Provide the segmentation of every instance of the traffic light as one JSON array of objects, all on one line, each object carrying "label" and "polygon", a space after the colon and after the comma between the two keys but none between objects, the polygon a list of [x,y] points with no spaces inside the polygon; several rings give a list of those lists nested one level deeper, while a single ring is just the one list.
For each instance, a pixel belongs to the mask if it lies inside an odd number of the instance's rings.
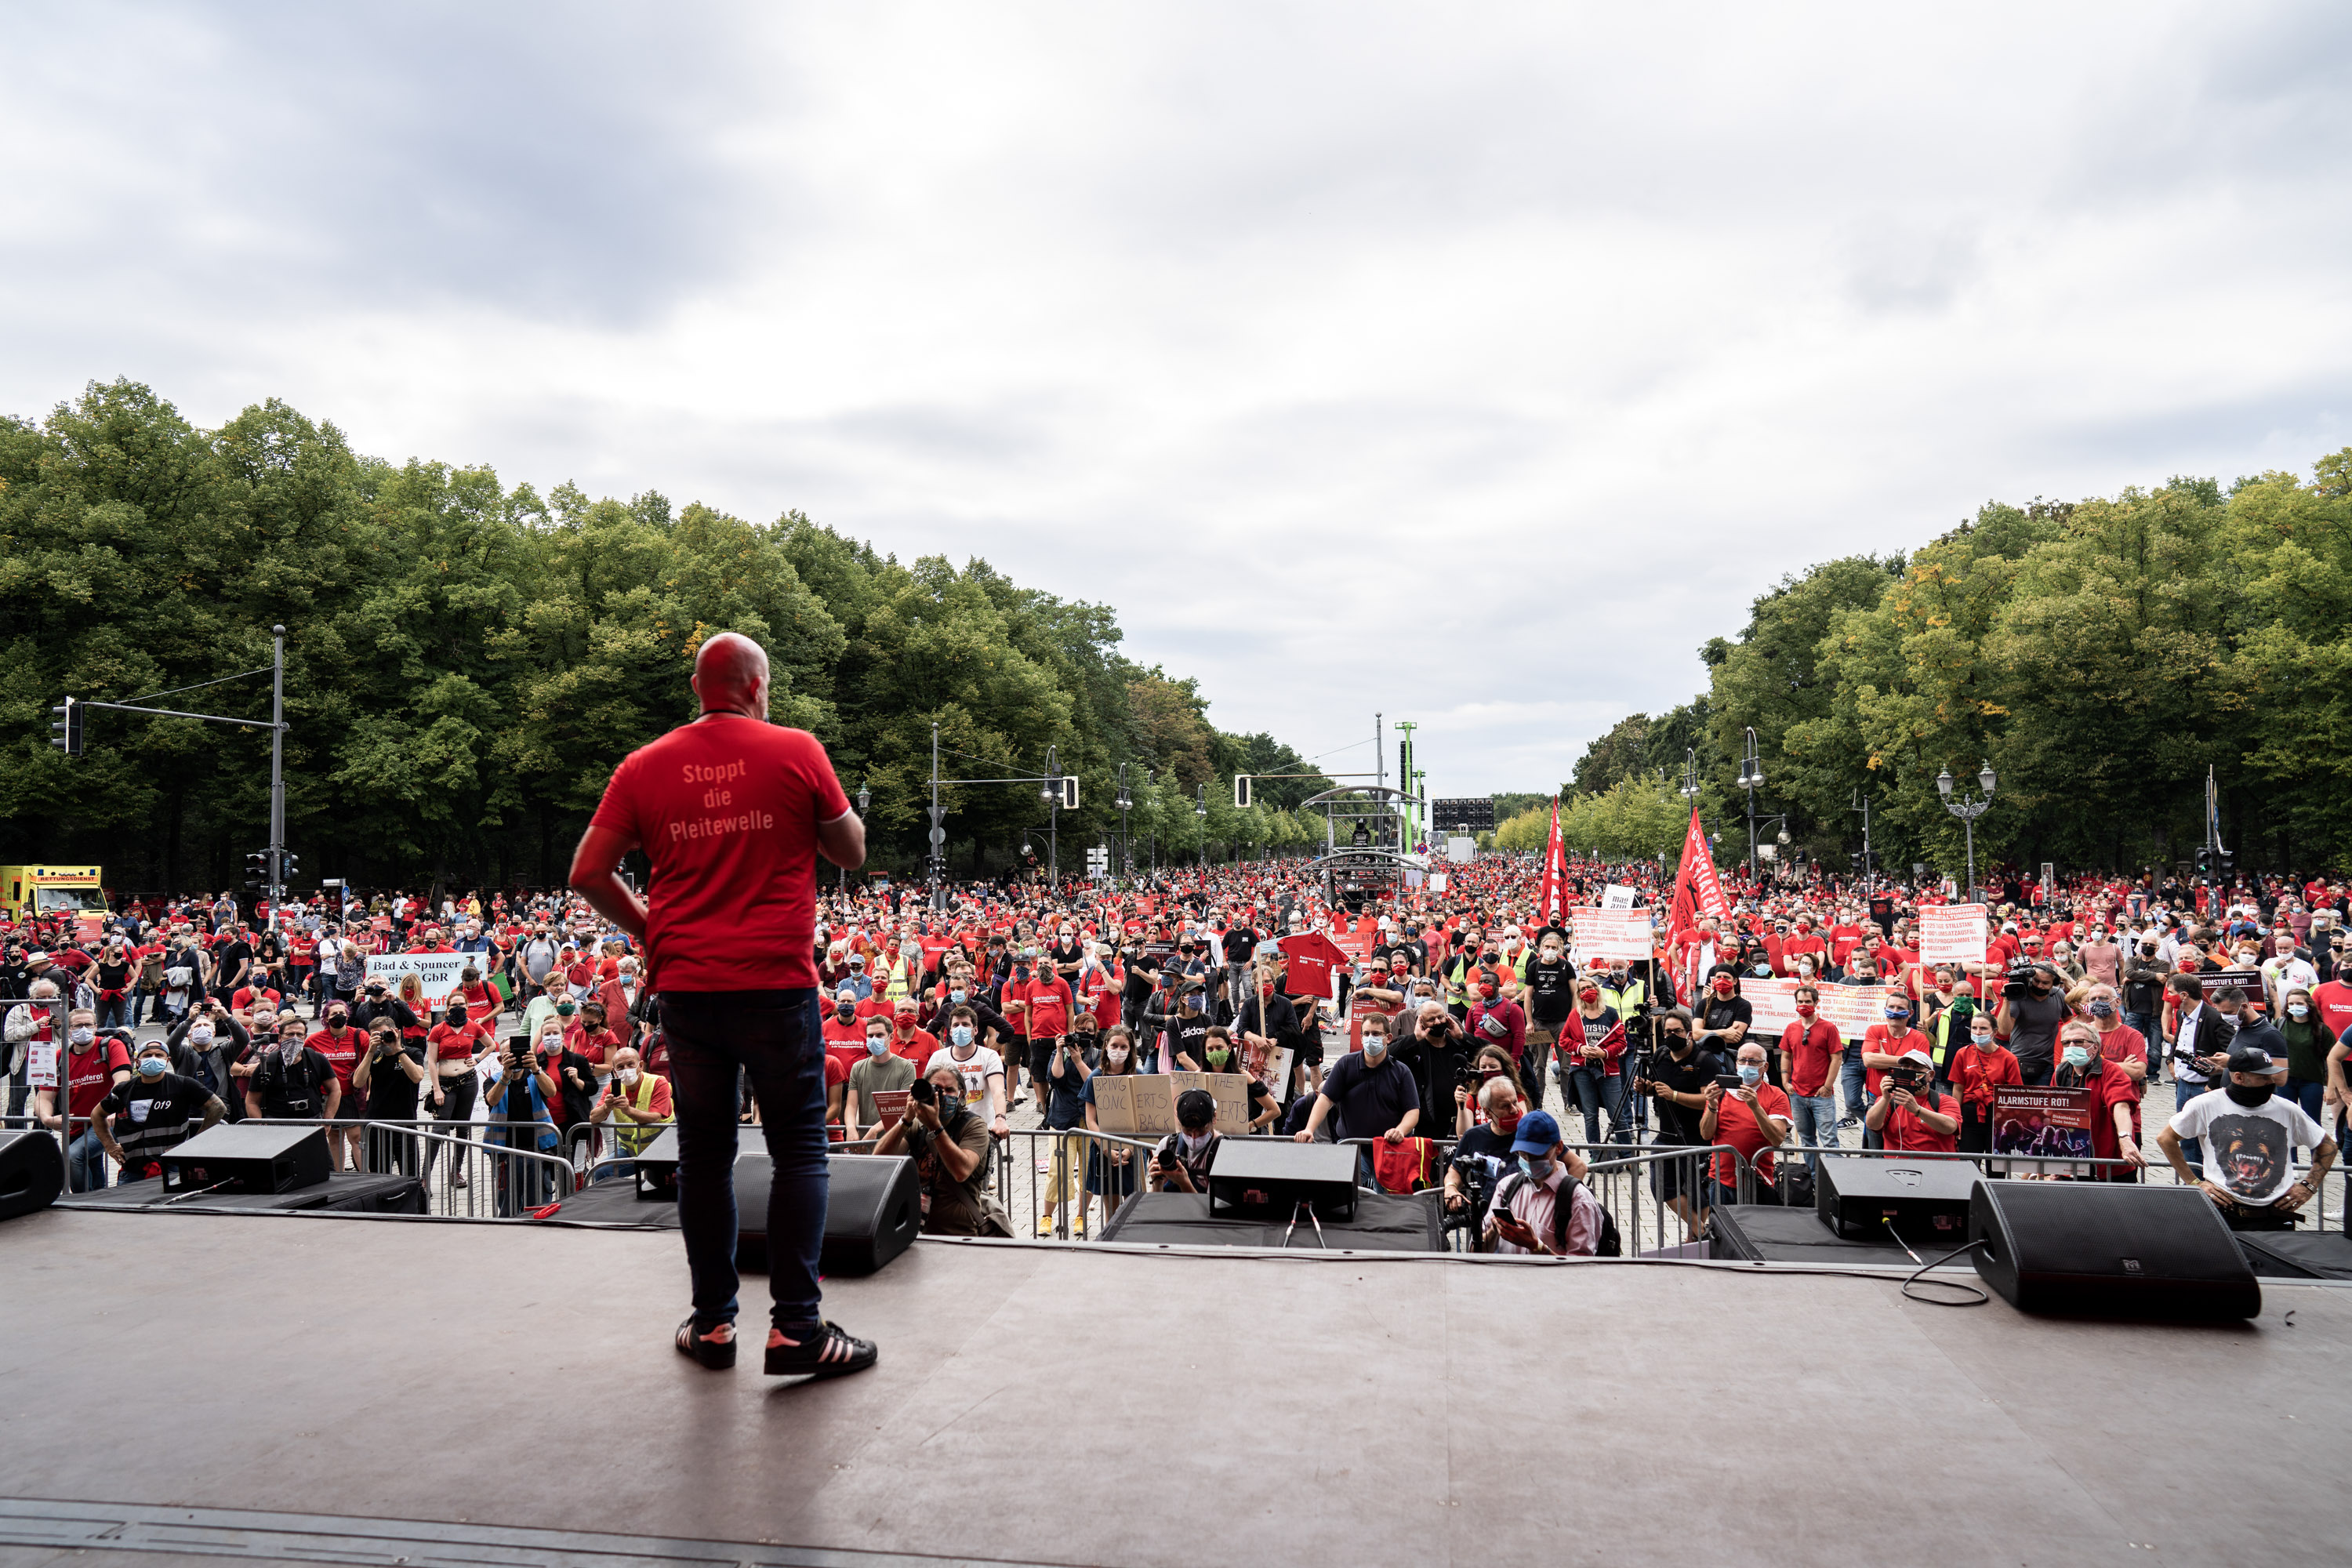
[{"label": "traffic light", "polygon": [[73,699],[68,697],[61,703],[52,707],[53,715],[51,744],[68,756],[82,755],[84,749],[84,712]]},{"label": "traffic light", "polygon": [[1248,810],[1252,803],[1253,779],[1251,775],[1235,774],[1234,780],[1234,805],[1236,810]]},{"label": "traffic light", "polygon": [[2200,878],[2210,876],[2212,869],[2212,852],[2210,847],[2200,847],[2195,853],[2195,872]]},{"label": "traffic light", "polygon": [[2226,879],[2234,876],[2236,858],[2236,852],[2224,848],[2218,851],[2219,868],[2222,877]]},{"label": "traffic light", "polygon": [[299,857],[291,850],[280,852],[280,883],[289,884],[296,879],[299,869]]},{"label": "traffic light", "polygon": [[268,855],[266,849],[247,853],[245,858],[246,870],[245,887],[249,890],[259,891],[267,886],[268,876]]}]

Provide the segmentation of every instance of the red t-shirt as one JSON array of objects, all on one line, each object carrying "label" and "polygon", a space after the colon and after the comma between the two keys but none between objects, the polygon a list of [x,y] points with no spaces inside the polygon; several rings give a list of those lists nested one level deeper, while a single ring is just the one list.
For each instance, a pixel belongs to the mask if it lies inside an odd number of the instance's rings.
[{"label": "red t-shirt", "polygon": [[2005,1047],[1997,1044],[1989,1050],[1979,1052],[1972,1039],[1953,1049],[1949,1063],[1950,1077],[1964,1103],[1979,1108],[1978,1121],[1990,1120],[1994,1089],[2000,1086],[2022,1086],[2021,1069],[2014,1055]]},{"label": "red t-shirt", "polygon": [[1816,1015],[1806,1028],[1804,1019],[1787,1025],[1780,1045],[1791,1056],[1790,1088],[1800,1095],[1815,1099],[1828,1091],[1843,1058],[1843,1039],[1836,1026]]},{"label": "red t-shirt", "polygon": [[[1767,1142],[1753,1112],[1728,1089],[1718,1102],[1716,1142],[1737,1149],[1742,1160],[1754,1160]],[[1787,1094],[1767,1082],[1759,1082],[1756,1089],[1759,1110],[1766,1116],[1790,1121],[1791,1110]],[[1714,1157],[1714,1179],[1727,1186],[1736,1183],[1736,1170],[1732,1155],[1720,1153]],[[1759,1181],[1773,1181],[1772,1158],[1768,1153],[1755,1165]]]},{"label": "red t-shirt", "polygon": [[[1907,1108],[1892,1106],[1882,1131],[1886,1148],[1909,1152],[1957,1152],[1958,1128],[1951,1133],[1934,1132]],[[1938,1114],[1957,1119],[1959,1114],[1958,1103],[1951,1095],[1937,1093],[1928,1097],[1934,1102],[1927,1107]]]},{"label": "red t-shirt", "polygon": [[939,1048],[939,1038],[928,1031],[918,1026],[903,1037],[894,1030],[890,1039],[891,1049],[894,1054],[917,1064],[919,1073]]},{"label": "red t-shirt", "polygon": [[68,1114],[75,1118],[89,1118],[112,1087],[112,1073],[131,1068],[129,1052],[120,1040],[107,1038],[95,1042],[89,1050],[77,1052],[68,1047],[62,1049],[60,1069],[68,1083]]},{"label": "red t-shirt", "polygon": [[445,1024],[434,1026],[427,1034],[429,1052],[438,1060],[468,1060],[488,1044],[491,1037],[479,1024],[469,1022],[457,1029]]},{"label": "red t-shirt", "polygon": [[2352,1027],[2352,984],[2341,980],[2334,980],[2313,988],[2312,996],[2320,1018],[2339,1041],[2344,1039],[2347,1027]]},{"label": "red t-shirt", "polygon": [[330,1063],[342,1089],[348,1094],[351,1090],[352,1072],[362,1053],[368,1046],[370,1037],[367,1030],[348,1026],[342,1032],[341,1043],[338,1044],[332,1032],[325,1028],[317,1029],[305,1041],[307,1047],[320,1053]]},{"label": "red t-shirt", "polygon": [[1033,979],[1028,982],[1007,985],[1004,990],[1006,1001],[1026,1003],[1026,1011],[1016,1014],[1006,1008],[1008,1018],[1032,1040],[1055,1040],[1066,1036],[1076,1000],[1068,984],[1057,976],[1049,980]]},{"label": "red t-shirt", "polygon": [[[1888,1025],[1869,1025],[1861,1043],[1863,1052],[1901,1057],[1915,1049],[1932,1055],[1933,1046],[1927,1037],[1916,1029],[1906,1028],[1901,1037],[1895,1037]],[[1866,1090],[1874,1098],[1878,1094],[1883,1073],[1881,1068],[1866,1068]]]},{"label": "red t-shirt", "polygon": [[2116,1104],[2129,1106],[2135,1144],[2140,1138],[2140,1105],[2138,1090],[2123,1070],[2110,1060],[2102,1060],[2095,1078],[2086,1076],[2084,1086],[2094,1089],[2093,1132],[2094,1157],[2112,1159],[2119,1156],[2119,1147],[2112,1110]]},{"label": "red t-shirt", "polygon": [[810,987],[817,983],[814,963],[816,827],[851,810],[821,743],[806,731],[719,713],[681,727],[635,751],[615,768],[592,824],[635,839],[653,865],[652,894],[646,936],[646,982],[656,991],[721,991]]}]

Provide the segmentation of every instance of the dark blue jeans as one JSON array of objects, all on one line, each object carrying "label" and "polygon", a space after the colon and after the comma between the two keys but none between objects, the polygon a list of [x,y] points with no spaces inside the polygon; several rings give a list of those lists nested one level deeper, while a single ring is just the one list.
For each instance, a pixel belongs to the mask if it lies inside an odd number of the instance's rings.
[{"label": "dark blue jeans", "polygon": [[738,1310],[738,1199],[732,1181],[739,1124],[738,1070],[749,1075],[772,1168],[767,1230],[772,1321],[777,1326],[808,1325],[820,1318],[819,1262],[828,1194],[824,1058],[818,1009],[814,988],[721,993],[663,993],[659,999],[661,1022],[669,1050],[679,1152],[678,1209],[691,1277],[694,1322],[703,1331],[735,1320]]}]

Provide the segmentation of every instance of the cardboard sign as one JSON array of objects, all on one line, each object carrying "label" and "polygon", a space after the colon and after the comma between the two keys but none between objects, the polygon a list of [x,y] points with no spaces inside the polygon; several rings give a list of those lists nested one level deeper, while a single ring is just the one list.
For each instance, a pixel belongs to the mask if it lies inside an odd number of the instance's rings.
[{"label": "cardboard sign", "polygon": [[1931,968],[1938,963],[1980,963],[1984,961],[1989,933],[1988,912],[1982,904],[1927,906],[1920,910],[1921,963]]},{"label": "cardboard sign", "polygon": [[877,1119],[873,1131],[877,1132],[887,1130],[903,1118],[910,1098],[910,1091],[906,1089],[873,1091],[871,1097],[874,1102]]},{"label": "cardboard sign", "polygon": [[[1836,1026],[1843,1038],[1857,1041],[1873,1024],[1883,1024],[1885,989],[1883,985],[1850,986],[1825,984],[1818,986],[1818,1017]],[[1740,994],[1750,1002],[1752,1016],[1748,1038],[1761,1042],[1777,1040],[1789,1026],[1798,1022],[1793,994],[1800,983],[1791,979],[1747,979],[1740,981]]]},{"label": "cardboard sign", "polygon": [[1206,1089],[1217,1101],[1215,1131],[1229,1137],[1247,1131],[1249,1100],[1244,1075],[1180,1072],[1158,1074],[1097,1074],[1093,1079],[1097,1123],[1102,1131],[1114,1135],[1155,1140],[1178,1131],[1174,1109],[1176,1099],[1188,1089]]},{"label": "cardboard sign", "polygon": [[1570,910],[1571,955],[1580,964],[1617,960],[1640,963],[1652,957],[1653,933],[1648,912],[1630,908],[1600,908],[1578,907]]},{"label": "cardboard sign", "polygon": [[1631,910],[1635,907],[1636,890],[1629,886],[1619,884],[1610,884],[1605,887],[1601,909],[1613,910]]},{"label": "cardboard sign", "polygon": [[[1992,1153],[2050,1156],[2086,1162],[2094,1157],[2093,1119],[2096,1113],[2095,1091],[2089,1088],[1998,1086],[1994,1089],[1992,1121]],[[2096,1168],[2089,1163],[2019,1164],[2016,1169],[2020,1174],[2089,1174]],[[1990,1165],[1989,1169],[2008,1170],[2006,1165]]]},{"label": "cardboard sign", "polygon": [[396,994],[402,976],[413,973],[418,975],[425,1001],[436,1006],[455,989],[465,968],[477,962],[478,955],[463,953],[389,953],[370,955],[365,959],[367,978],[383,981]]}]

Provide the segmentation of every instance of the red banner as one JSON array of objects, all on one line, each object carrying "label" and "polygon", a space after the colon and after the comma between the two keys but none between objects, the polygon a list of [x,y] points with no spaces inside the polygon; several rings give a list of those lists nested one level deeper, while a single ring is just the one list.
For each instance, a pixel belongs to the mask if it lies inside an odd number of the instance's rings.
[{"label": "red banner", "polygon": [[1566,867],[1559,824],[1559,803],[1555,796],[1545,855],[1544,868],[1538,903],[1538,915],[1542,925],[1565,930],[1567,920]]},{"label": "red banner", "polygon": [[1674,888],[1670,929],[1677,933],[1693,929],[1700,916],[1713,916],[1722,921],[1731,918],[1732,909],[1721,888],[1696,806],[1694,806]]}]

